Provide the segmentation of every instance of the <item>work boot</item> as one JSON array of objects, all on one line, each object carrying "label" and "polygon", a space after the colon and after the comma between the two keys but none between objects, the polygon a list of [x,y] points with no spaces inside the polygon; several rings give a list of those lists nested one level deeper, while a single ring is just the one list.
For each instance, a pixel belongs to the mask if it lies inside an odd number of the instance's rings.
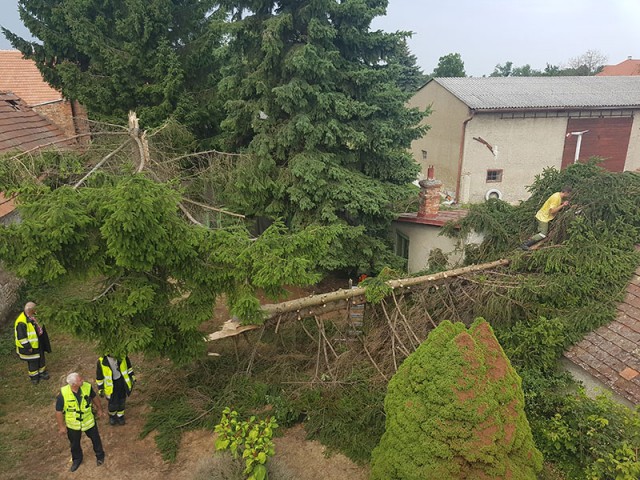
[{"label": "work boot", "polygon": [[98,458],[96,464],[97,462],[97,466],[99,466],[103,465],[104,461],[104,458]]},{"label": "work boot", "polygon": [[537,243],[537,241],[533,240],[528,240],[520,245],[520,248],[525,251],[531,250],[530,249],[531,247]]},{"label": "work boot", "polygon": [[74,460],[71,466],[70,469],[71,472],[75,472],[79,467],[82,462],[81,460],[76,460],[75,462]]},{"label": "work boot", "polygon": [[45,371],[39,374],[39,378],[42,380],[49,380],[50,378],[50,376],[47,371]]},{"label": "work boot", "polygon": [[125,425],[125,419],[124,414],[123,416],[118,416],[117,418],[119,426],[120,425]]},{"label": "work boot", "polygon": [[37,385],[38,384],[40,380],[39,376],[33,376],[35,377],[30,377],[30,380],[33,385]]},{"label": "work boot", "polygon": [[116,425],[117,422],[116,417],[115,415],[111,415],[109,418],[109,424],[112,426]]}]

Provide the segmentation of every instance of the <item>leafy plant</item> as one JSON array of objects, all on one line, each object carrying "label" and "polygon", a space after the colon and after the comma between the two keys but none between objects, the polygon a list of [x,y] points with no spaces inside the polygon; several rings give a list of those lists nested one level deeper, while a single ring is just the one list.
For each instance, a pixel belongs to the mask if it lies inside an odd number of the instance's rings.
[{"label": "leafy plant", "polygon": [[237,412],[227,407],[223,410],[220,422],[214,429],[218,436],[215,443],[216,450],[229,450],[234,458],[242,457],[245,461],[244,475],[248,475],[248,480],[263,480],[267,478],[267,470],[265,465],[269,458],[275,454],[275,446],[272,440],[274,430],[279,426],[273,416],[263,420],[258,420],[255,416],[251,416],[248,421],[241,421]]}]

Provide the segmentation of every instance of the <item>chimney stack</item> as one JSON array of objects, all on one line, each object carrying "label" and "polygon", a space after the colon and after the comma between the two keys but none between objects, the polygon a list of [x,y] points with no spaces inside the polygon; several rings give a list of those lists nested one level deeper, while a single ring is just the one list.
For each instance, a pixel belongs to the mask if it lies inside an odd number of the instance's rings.
[{"label": "chimney stack", "polygon": [[442,185],[441,181],[435,179],[434,170],[434,166],[430,165],[427,170],[427,179],[419,182],[421,190],[419,196],[420,200],[419,205],[418,217],[425,218],[434,218],[438,214],[440,206],[440,189]]}]

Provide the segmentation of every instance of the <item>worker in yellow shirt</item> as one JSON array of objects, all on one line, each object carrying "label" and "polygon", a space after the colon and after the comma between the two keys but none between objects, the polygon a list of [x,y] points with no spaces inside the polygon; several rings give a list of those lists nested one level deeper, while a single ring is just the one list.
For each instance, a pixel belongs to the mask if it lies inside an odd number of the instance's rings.
[{"label": "worker in yellow shirt", "polygon": [[560,192],[556,192],[549,197],[538,211],[535,217],[537,221],[538,233],[533,236],[521,245],[522,250],[528,250],[534,245],[544,239],[547,235],[549,227],[549,222],[554,219],[557,214],[565,207],[569,204],[567,199],[572,191],[571,187],[565,186]]}]

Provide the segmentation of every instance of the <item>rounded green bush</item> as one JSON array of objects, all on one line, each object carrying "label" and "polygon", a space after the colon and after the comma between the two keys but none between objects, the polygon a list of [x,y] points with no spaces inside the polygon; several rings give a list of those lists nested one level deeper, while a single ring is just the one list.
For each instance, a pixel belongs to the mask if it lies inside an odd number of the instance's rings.
[{"label": "rounded green bush", "polygon": [[371,476],[373,480],[482,479],[535,479],[542,466],[542,455],[535,447],[528,421],[524,413],[524,398],[519,377],[509,362],[487,322],[480,318],[467,330],[464,324],[445,321],[432,331],[427,339],[401,366],[390,382],[385,400],[386,430],[379,444],[373,451]]}]

